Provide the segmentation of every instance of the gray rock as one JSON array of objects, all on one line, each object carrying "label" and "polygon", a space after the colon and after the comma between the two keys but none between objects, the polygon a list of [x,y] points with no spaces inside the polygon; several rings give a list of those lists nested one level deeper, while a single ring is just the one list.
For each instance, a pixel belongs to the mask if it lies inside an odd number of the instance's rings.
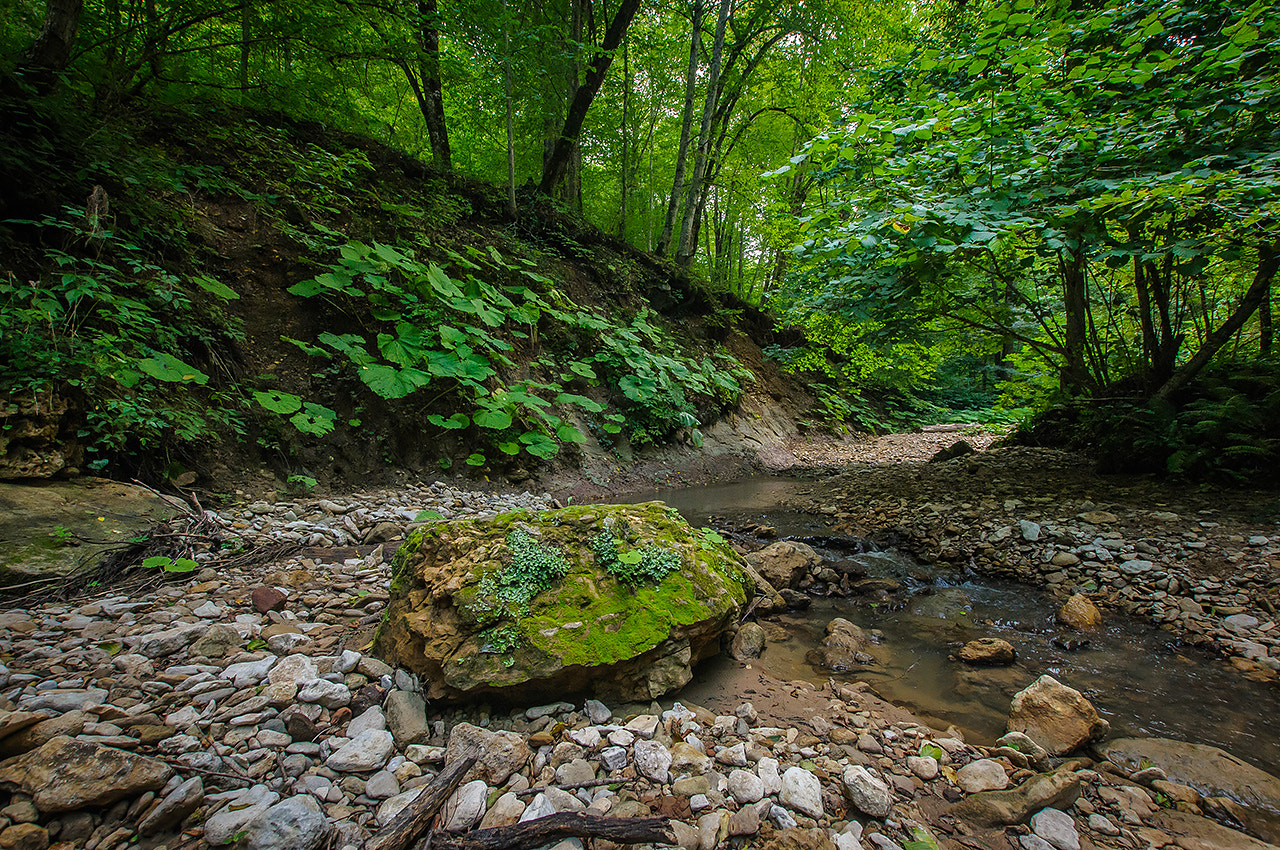
[{"label": "gray rock", "polygon": [[513,773],[522,769],[532,757],[532,753],[522,737],[516,733],[505,731],[493,732],[465,723],[459,723],[452,728],[445,754],[446,765],[473,754],[479,760],[468,776],[485,779],[490,786],[501,787]]},{"label": "gray rock", "polygon": [[267,810],[279,800],[277,792],[269,791],[263,786],[254,786],[243,793],[230,804],[208,818],[204,824],[204,838],[207,843],[216,846],[230,843],[252,821]]},{"label": "gray rock", "polygon": [[351,700],[350,690],[343,684],[329,681],[324,679],[316,679],[302,686],[297,692],[297,701],[305,703],[315,703],[329,709],[335,709],[348,705]]},{"label": "gray rock", "polygon": [[303,655],[291,655],[281,659],[272,667],[267,675],[267,679],[271,684],[291,683],[300,687],[319,678],[319,672],[316,664],[310,657]]},{"label": "gray rock", "polygon": [[821,796],[821,784],[814,774],[800,767],[790,767],[782,774],[779,801],[783,806],[815,818],[821,818],[824,812]]},{"label": "gray rock", "polygon": [[759,802],[765,795],[765,784],[755,773],[741,769],[736,769],[730,772],[727,782],[729,793],[740,805]]},{"label": "gray rock", "polygon": [[628,760],[627,751],[624,747],[612,746],[603,749],[600,754],[599,759],[601,766],[607,771],[611,772],[619,770],[626,766]]},{"label": "gray rock", "polygon": [[756,765],[756,772],[764,784],[766,795],[772,795],[779,793],[781,789],[781,779],[778,760],[767,756],[761,758]]},{"label": "gray rock", "polygon": [[1040,538],[1041,532],[1041,526],[1033,521],[1023,519],[1019,521],[1019,525],[1022,538],[1026,541],[1031,542],[1035,542]]},{"label": "gray rock", "polygon": [[604,703],[594,699],[587,699],[584,708],[591,723],[597,725],[607,724],[612,717],[612,712]]},{"label": "gray rock", "polygon": [[446,830],[463,831],[470,829],[480,822],[486,811],[486,801],[489,791],[487,784],[482,780],[474,780],[459,787],[444,804],[441,811],[441,818]]},{"label": "gray rock", "polygon": [[361,733],[371,730],[385,730],[388,726],[382,710],[379,706],[372,706],[349,722],[346,731],[346,737],[351,738],[358,737]]},{"label": "gray rock", "polygon": [[1003,766],[993,759],[980,759],[969,763],[956,772],[956,782],[962,790],[971,794],[986,791],[1005,789],[1008,785],[1008,777]]},{"label": "gray rock", "polygon": [[894,795],[884,781],[861,765],[851,765],[846,767],[842,775],[842,781],[845,795],[858,810],[867,815],[878,818],[887,816],[893,805]]},{"label": "gray rock", "polygon": [[138,641],[136,652],[150,658],[158,658],[182,651],[204,634],[208,626],[199,624],[185,624],[173,628],[144,635]]},{"label": "gray rock", "polygon": [[230,680],[238,688],[248,688],[258,685],[267,678],[269,672],[279,659],[273,655],[269,655],[259,660],[232,664],[227,666],[222,673],[222,678]]},{"label": "gray rock", "polygon": [[412,744],[422,744],[430,738],[431,732],[426,716],[426,704],[424,698],[418,693],[402,690],[393,690],[387,696],[384,703],[388,727],[392,733],[397,745],[402,748]]},{"label": "gray rock", "polygon": [[746,660],[760,657],[765,647],[767,640],[764,630],[757,622],[747,622],[740,627],[732,642],[730,650],[730,656],[739,660]]},{"label": "gray rock", "polygon": [[400,785],[394,774],[386,770],[380,770],[366,781],[364,792],[367,797],[378,800],[389,799],[401,793]]},{"label": "gray rock", "polygon": [[23,711],[38,711],[45,710],[62,713],[83,709],[105,703],[108,693],[105,689],[91,688],[87,689],[48,689],[41,691],[33,697],[20,700],[19,705]]},{"label": "gray rock", "polygon": [[166,832],[176,827],[199,807],[204,801],[205,794],[202,779],[196,776],[183,782],[167,794],[157,806],[138,823],[138,833],[144,837]]},{"label": "gray rock", "polygon": [[394,750],[394,741],[391,733],[387,731],[371,729],[352,739],[330,755],[324,764],[331,769],[341,772],[365,772],[377,770],[386,764]]},{"label": "gray rock", "polygon": [[1032,816],[1030,824],[1034,833],[1059,850],[1079,850],[1080,846],[1078,833],[1073,820],[1068,814],[1055,808],[1044,808]]},{"label": "gray rock", "polygon": [[375,822],[380,826],[384,826],[392,820],[405,808],[421,795],[423,788],[419,787],[402,793],[384,801],[379,805],[375,813]]},{"label": "gray rock", "polygon": [[247,824],[242,845],[245,850],[319,850],[327,845],[333,826],[314,797],[304,794],[288,798],[263,811]]},{"label": "gray rock", "polygon": [[779,805],[774,804],[770,806],[768,816],[777,828],[783,830],[796,828],[798,825],[794,818],[786,809]]},{"label": "gray rock", "polygon": [[642,775],[661,783],[669,782],[669,769],[672,763],[672,755],[665,745],[657,741],[647,740],[639,740],[634,744],[633,755],[637,769]]}]

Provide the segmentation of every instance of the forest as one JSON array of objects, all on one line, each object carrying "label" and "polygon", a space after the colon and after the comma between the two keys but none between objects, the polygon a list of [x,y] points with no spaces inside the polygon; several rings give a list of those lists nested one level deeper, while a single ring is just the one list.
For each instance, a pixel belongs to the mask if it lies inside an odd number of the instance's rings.
[{"label": "forest", "polygon": [[[655,268],[674,281],[689,310],[730,323],[751,314],[777,328],[765,353],[807,386],[821,428],[882,430],[945,420],[1020,426],[1018,440],[1088,450],[1109,469],[1246,479],[1280,470],[1280,365],[1274,341],[1272,294],[1280,253],[1280,17],[1266,0],[925,0],[537,0],[327,0],[289,4],[266,0],[2,0],[0,170],[0,381],[13,409],[44,397],[69,399],[94,470],[137,470],[158,449],[172,467],[186,446],[229,434],[280,443],[359,426],[361,413],[298,387],[261,380],[227,354],[246,331],[233,309],[241,285],[218,272],[216,241],[192,239],[205,196],[224,197],[272,220],[296,269],[288,293],[360,312],[360,330],[334,323],[287,342],[337,380],[353,375],[381,401],[426,398],[422,412],[441,433],[483,432],[463,453],[474,467],[505,456],[544,461],[582,438],[582,423],[641,445],[687,436],[735,402],[750,374],[711,344],[689,352],[635,300],[622,316],[574,309],[534,255],[512,245],[440,237],[478,209],[509,233],[549,222],[613,247],[600,273],[647,302]],[[541,337],[560,347],[540,365],[529,350]],[[387,186],[380,167],[410,161]]]}]

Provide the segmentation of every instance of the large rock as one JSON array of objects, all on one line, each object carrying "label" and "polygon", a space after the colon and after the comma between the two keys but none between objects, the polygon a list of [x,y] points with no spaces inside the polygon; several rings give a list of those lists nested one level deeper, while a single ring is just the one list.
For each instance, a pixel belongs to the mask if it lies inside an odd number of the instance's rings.
[{"label": "large rock", "polygon": [[0,787],[20,791],[32,797],[37,808],[44,813],[58,813],[93,806],[105,806],[120,799],[163,788],[173,772],[169,765],[155,759],[59,735],[37,749],[0,763]]},{"label": "large rock", "polygon": [[[693,663],[718,651],[721,637],[753,590],[743,560],[724,543],[698,534],[661,502],[631,506],[586,506],[539,513],[521,511],[486,519],[427,524],[415,531],[397,553],[390,601],[375,649],[386,661],[420,674],[429,700],[491,697],[518,699],[591,689],[596,697],[646,701],[688,683]],[[641,569],[668,559],[677,567],[658,582],[624,583],[605,567]],[[646,558],[635,566],[619,561],[619,556]]]},{"label": "large rock", "polygon": [[1098,608],[1084,594],[1074,594],[1061,606],[1056,615],[1058,622],[1078,631],[1094,631],[1101,627],[1102,617]]},{"label": "large rock", "polygon": [[987,791],[970,795],[954,805],[949,812],[955,818],[980,827],[993,827],[1027,822],[1033,814],[1047,807],[1062,809],[1069,807],[1080,796],[1081,780],[1075,773],[1065,770],[1049,774],[1036,774],[1016,789]]},{"label": "large rock", "polygon": [[[154,492],[134,485],[94,478],[21,484],[0,482],[0,587],[17,584],[47,576],[66,574],[95,563],[102,554],[118,548],[125,541],[174,516],[175,509]],[[80,545],[64,545],[60,538],[67,534]],[[3,464],[0,460],[0,478],[7,477],[2,474]]]},{"label": "large rock", "polygon": [[843,618],[835,618],[826,626],[826,635],[821,645],[807,654],[806,659],[809,663],[826,670],[838,672],[847,672],[874,661],[868,651],[872,644],[870,639],[858,626]]},{"label": "large rock", "polygon": [[959,660],[967,664],[978,666],[1007,666],[1013,663],[1016,657],[1016,650],[1008,641],[998,638],[987,637],[969,641],[960,651],[958,655]]},{"label": "large rock", "polygon": [[813,549],[806,544],[789,541],[779,541],[761,550],[748,554],[747,560],[772,586],[779,589],[797,586],[808,573],[821,564],[821,559]]},{"label": "large rock", "polygon": [[467,775],[468,779],[484,778],[490,786],[501,787],[513,773],[522,769],[532,757],[532,752],[521,736],[516,733],[507,731],[491,731],[466,723],[459,723],[452,728],[445,754],[445,763],[450,764],[470,756],[476,757],[477,763]]},{"label": "large rock", "polygon": [[288,798],[279,802],[262,812],[247,824],[241,845],[246,850],[319,850],[327,845],[333,827],[320,805],[309,793]]},{"label": "large rock", "polygon": [[1109,724],[1099,716],[1093,705],[1078,691],[1064,685],[1048,675],[1042,675],[1037,681],[1013,696],[1007,730],[1024,733],[1053,755],[1063,755],[1089,742],[1102,739],[1109,729]]},{"label": "large rock", "polygon": [[1190,786],[1205,797],[1224,797],[1234,800],[1245,807],[1246,824],[1251,830],[1272,843],[1280,843],[1280,779],[1253,766],[1220,749],[1211,746],[1158,738],[1120,738],[1098,746],[1098,754],[1129,771],[1135,771],[1145,766],[1155,766],[1164,770],[1169,780]]}]

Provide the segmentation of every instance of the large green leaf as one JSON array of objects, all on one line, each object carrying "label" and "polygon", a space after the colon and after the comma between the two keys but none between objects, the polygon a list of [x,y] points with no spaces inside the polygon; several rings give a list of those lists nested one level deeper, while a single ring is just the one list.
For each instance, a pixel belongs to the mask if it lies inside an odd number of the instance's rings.
[{"label": "large green leaf", "polygon": [[208,378],[206,374],[184,362],[168,352],[158,352],[149,357],[136,360],[135,364],[140,371],[158,380],[173,383],[193,383],[199,385],[207,384]]},{"label": "large green leaf", "polygon": [[415,368],[405,368],[399,369],[381,364],[371,364],[361,368],[359,374],[362,381],[375,393],[385,399],[397,399],[407,396],[416,390],[427,385],[431,379],[429,374]]}]

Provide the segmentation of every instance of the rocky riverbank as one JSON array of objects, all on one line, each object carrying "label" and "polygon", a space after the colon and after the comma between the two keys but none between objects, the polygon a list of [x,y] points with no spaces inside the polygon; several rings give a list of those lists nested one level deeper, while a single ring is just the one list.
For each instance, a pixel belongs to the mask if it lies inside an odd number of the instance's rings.
[{"label": "rocky riverbank", "polygon": [[900,547],[926,562],[940,562],[984,574],[1044,586],[1064,599],[1079,592],[1104,609],[1145,619],[1191,643],[1217,650],[1246,676],[1273,681],[1280,670],[1280,527],[1276,494],[1181,489],[1150,480],[1105,479],[1091,473],[1080,457],[1053,450],[1010,447],[971,453],[945,462],[853,463],[818,481],[800,506],[824,516],[849,534]]},{"label": "rocky riverbank", "polygon": [[[742,844],[848,850],[932,846],[1047,847],[1267,847],[1190,812],[1232,817],[1234,801],[1199,793],[1150,770],[1053,756],[1016,737],[990,749],[966,744],[959,732],[934,730],[860,686],[777,682],[740,663],[722,692],[734,697],[705,707],[672,702],[606,706],[594,700],[527,707],[442,710],[424,700],[422,682],[365,654],[388,597],[388,553],[405,527],[434,517],[454,518],[553,505],[549,496],[480,494],[434,485],[383,493],[249,505],[209,517],[239,534],[309,545],[297,556],[262,567],[208,569],[138,594],[106,592],[0,611],[0,710],[0,785],[9,795],[0,808],[0,847],[102,850],[239,845],[252,848],[360,847],[448,763],[470,753],[481,762],[444,809],[442,828],[491,827],[558,811],[582,810],[615,816],[668,815],[685,850]],[[1158,807],[1172,798],[1182,812]]]}]

